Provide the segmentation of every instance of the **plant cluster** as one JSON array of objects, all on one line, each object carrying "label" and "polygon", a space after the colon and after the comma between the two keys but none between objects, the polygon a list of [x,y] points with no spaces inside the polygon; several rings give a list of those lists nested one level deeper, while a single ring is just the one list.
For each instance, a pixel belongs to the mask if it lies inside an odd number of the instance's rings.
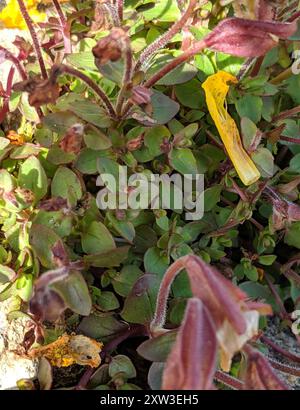
[{"label": "plant cluster", "polygon": [[[2,105],[0,111],[0,213],[1,233],[0,256],[0,302],[9,299],[11,304],[10,319],[27,317],[28,329],[18,355],[40,357],[39,389],[56,388],[51,367],[64,367],[75,364],[87,365],[75,389],[208,389],[229,387],[235,389],[287,389],[273,368],[298,376],[300,372],[293,364],[300,358],[279,347],[263,335],[268,315],[276,314],[300,342],[294,323],[294,313],[300,305],[299,249],[300,215],[299,196],[300,144],[300,75],[295,73],[293,55],[299,45],[300,37],[297,21],[300,15],[298,1],[114,0],[26,1],[8,0],[0,12],[2,26],[24,29],[24,36],[18,35],[14,41],[15,53],[0,45],[0,62],[11,61],[6,83],[0,86]],[[99,210],[96,201],[99,174],[108,173],[118,178],[119,165],[127,166],[129,175],[139,171],[149,178],[153,174],[205,174],[204,215],[200,221],[187,222],[179,209],[131,209]],[[292,363],[284,365],[265,357],[267,343]],[[36,388],[33,383],[21,380],[19,388]]]}]

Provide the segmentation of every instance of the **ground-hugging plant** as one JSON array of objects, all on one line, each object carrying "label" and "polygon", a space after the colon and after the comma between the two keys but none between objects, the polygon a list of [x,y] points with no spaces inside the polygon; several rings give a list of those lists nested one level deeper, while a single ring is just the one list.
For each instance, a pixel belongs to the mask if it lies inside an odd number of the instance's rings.
[{"label": "ground-hugging plant", "polygon": [[[277,314],[290,329],[293,325],[292,313],[299,306],[300,280],[297,270],[299,242],[299,124],[297,120],[299,76],[293,74],[291,57],[299,39],[297,28],[298,10],[295,2],[215,2],[191,0],[187,2],[102,1],[49,1],[46,10],[40,9],[39,1],[9,0],[0,13],[0,22],[8,27],[26,28],[31,40],[17,36],[15,43],[17,54],[0,45],[0,58],[12,62],[6,84],[2,84],[0,171],[2,241],[0,251],[1,301],[12,298],[11,318],[28,317],[28,331],[18,354],[42,358],[39,379],[41,388],[53,387],[51,365],[89,364],[75,388],[151,389],[207,389],[229,387],[236,389],[287,389],[273,370],[299,375],[299,368],[267,360],[263,354],[265,315]],[[152,174],[205,174],[204,217],[188,223],[177,207],[150,209],[98,209],[96,199],[101,181],[96,175],[112,174],[117,177],[119,165],[126,166],[129,175],[139,172],[150,178]],[[273,348],[294,362],[300,358],[274,344]],[[74,339],[69,334],[74,331],[90,339]],[[148,372],[137,372],[142,360]],[[84,357],[84,345],[93,353]],[[20,11],[11,16],[11,9],[18,6]],[[100,352],[102,363],[94,359]]]}]

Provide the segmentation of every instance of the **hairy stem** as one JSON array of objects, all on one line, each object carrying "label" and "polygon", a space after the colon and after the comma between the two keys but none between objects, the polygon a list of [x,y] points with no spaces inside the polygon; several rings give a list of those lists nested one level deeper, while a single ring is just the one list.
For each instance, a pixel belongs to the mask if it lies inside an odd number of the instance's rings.
[{"label": "hairy stem", "polygon": [[148,88],[152,87],[154,85],[161,79],[166,75],[182,64],[187,61],[191,58],[196,54],[200,53],[206,46],[206,41],[202,40],[198,42],[193,46],[182,54],[171,61],[167,64],[144,83],[144,86]]},{"label": "hairy stem", "polygon": [[137,72],[151,57],[155,52],[162,48],[182,29],[193,12],[197,3],[197,0],[190,0],[188,8],[186,10],[179,20],[173,24],[167,32],[158,38],[145,49],[141,54],[137,63],[135,67],[135,72]]},{"label": "hairy stem", "polygon": [[176,277],[184,267],[184,263],[182,259],[181,260],[177,260],[169,267],[164,276],[161,283],[158,294],[157,298],[155,315],[153,320],[150,325],[150,330],[154,331],[162,329],[165,323],[166,318],[167,304],[168,297],[170,292],[171,286],[173,282]]},{"label": "hairy stem", "polygon": [[116,4],[119,18],[120,22],[121,23],[123,19],[124,4],[124,0],[116,0]]},{"label": "hairy stem", "polygon": [[269,288],[273,295],[276,301],[276,303],[280,311],[280,315],[282,318],[283,319],[289,319],[289,315],[285,308],[283,303],[279,295],[270,279],[269,275],[265,273],[265,279]]},{"label": "hairy stem", "polygon": [[22,80],[26,80],[28,78],[24,68],[23,67],[21,63],[18,59],[18,58],[14,56],[11,52],[0,45],[0,53],[1,51],[4,53],[4,57],[8,60],[12,62],[15,66],[19,73],[22,79]]},{"label": "hairy stem", "polygon": [[117,116],[121,116],[123,105],[125,98],[126,92],[130,84],[132,79],[132,75],[133,59],[131,47],[129,37],[126,37],[126,42],[124,54],[125,62],[124,73],[123,77],[122,86],[119,93],[116,105],[116,110]]},{"label": "hairy stem", "polygon": [[217,370],[214,377],[219,382],[235,390],[242,390],[244,386],[244,383],[241,381],[235,378],[230,375],[219,370]]},{"label": "hairy stem", "polygon": [[274,368],[284,373],[295,376],[300,377],[300,367],[291,366],[284,363],[282,363],[276,360],[269,357],[268,358],[268,359],[273,368]]},{"label": "hairy stem", "polygon": [[282,348],[275,343],[264,335],[263,334],[260,338],[261,341],[272,348],[274,350],[281,354],[283,356],[295,362],[300,363],[300,356],[298,356]]},{"label": "hairy stem", "polygon": [[60,65],[53,65],[51,72],[51,78],[55,79],[60,75],[65,73],[80,79],[81,80],[86,83],[89,88],[99,97],[105,108],[112,119],[116,119],[116,114],[114,108],[111,103],[109,99],[103,90],[90,78],[80,71],[72,67],[62,64]]},{"label": "hairy stem", "polygon": [[58,14],[62,32],[64,44],[65,51],[68,55],[72,52],[72,48],[68,23],[65,17],[64,13],[58,0],[52,0],[53,3]]},{"label": "hairy stem", "polygon": [[17,0],[22,15],[25,21],[32,38],[34,48],[36,53],[40,68],[41,72],[43,78],[46,79],[48,78],[46,69],[42,54],[41,48],[34,28],[33,23],[29,15],[23,0]]},{"label": "hairy stem", "polygon": [[[160,70],[156,73],[143,84],[145,88],[150,88],[154,85],[161,79],[172,71],[179,66],[190,59],[196,54],[201,52],[206,46],[205,40],[203,40],[198,42],[179,56],[174,59],[167,64]],[[129,101],[125,106],[123,113],[123,117],[126,118],[133,104]]]}]

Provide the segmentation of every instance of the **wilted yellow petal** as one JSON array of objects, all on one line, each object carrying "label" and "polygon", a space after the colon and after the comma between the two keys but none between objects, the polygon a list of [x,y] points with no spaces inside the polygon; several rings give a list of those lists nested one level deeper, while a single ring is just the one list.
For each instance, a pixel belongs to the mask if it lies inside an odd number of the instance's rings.
[{"label": "wilted yellow petal", "polygon": [[259,312],[255,310],[244,311],[243,315],[247,325],[246,330],[242,335],[238,335],[235,330],[232,326],[227,320],[223,323],[221,327],[217,332],[217,339],[219,343],[220,347],[220,365],[222,369],[227,372],[230,372],[232,358],[234,354],[241,350],[244,344],[258,333],[259,319]]},{"label": "wilted yellow petal", "polygon": [[65,334],[54,342],[47,345],[33,349],[28,353],[32,357],[44,357],[48,359],[53,366],[62,367],[67,367],[73,364],[87,365],[93,367],[99,367],[101,360],[99,353],[101,352],[103,345],[95,340],[82,335],[71,335]]},{"label": "wilted yellow petal", "polygon": [[231,116],[229,115],[225,106],[226,102],[226,96],[229,89],[228,82],[237,83],[237,79],[230,74],[222,71],[208,77],[207,79],[202,85],[206,95],[206,100],[209,112],[216,126],[230,158],[242,182],[246,185],[250,185],[259,179],[260,174],[254,163],[243,147],[237,126]]}]

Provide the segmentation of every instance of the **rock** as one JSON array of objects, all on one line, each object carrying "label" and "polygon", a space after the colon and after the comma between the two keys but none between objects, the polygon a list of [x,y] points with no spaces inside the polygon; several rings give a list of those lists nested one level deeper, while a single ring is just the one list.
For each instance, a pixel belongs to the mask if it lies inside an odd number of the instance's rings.
[{"label": "rock", "polygon": [[33,360],[22,357],[15,352],[19,349],[24,337],[25,332],[28,330],[27,322],[29,320],[23,317],[12,320],[9,322],[7,319],[7,315],[10,310],[10,299],[0,303],[0,390],[13,389],[17,389],[16,385],[18,380],[25,378],[26,379],[33,379],[37,377],[38,360]]}]

